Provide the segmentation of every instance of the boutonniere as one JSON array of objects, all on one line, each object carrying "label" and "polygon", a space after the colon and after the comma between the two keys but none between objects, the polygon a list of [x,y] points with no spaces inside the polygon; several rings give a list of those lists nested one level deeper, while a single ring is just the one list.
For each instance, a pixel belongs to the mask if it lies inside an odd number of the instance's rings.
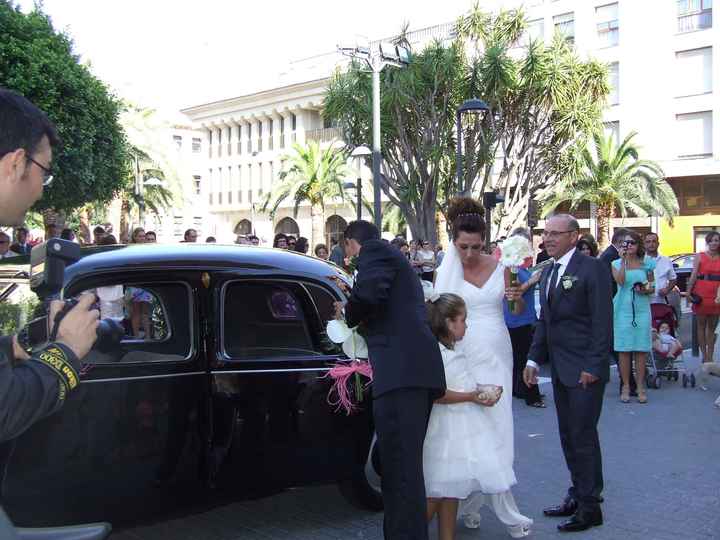
[{"label": "boutonniere", "polygon": [[570,290],[578,279],[576,276],[570,275],[563,275],[562,278],[562,286],[564,290]]}]

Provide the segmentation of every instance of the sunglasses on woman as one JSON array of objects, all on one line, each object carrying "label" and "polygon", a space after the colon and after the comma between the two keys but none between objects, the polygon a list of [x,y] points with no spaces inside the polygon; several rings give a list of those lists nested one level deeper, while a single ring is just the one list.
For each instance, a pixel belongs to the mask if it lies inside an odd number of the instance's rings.
[{"label": "sunglasses on woman", "polygon": [[634,240],[627,240],[623,242],[623,244],[624,246],[637,245],[638,242]]}]

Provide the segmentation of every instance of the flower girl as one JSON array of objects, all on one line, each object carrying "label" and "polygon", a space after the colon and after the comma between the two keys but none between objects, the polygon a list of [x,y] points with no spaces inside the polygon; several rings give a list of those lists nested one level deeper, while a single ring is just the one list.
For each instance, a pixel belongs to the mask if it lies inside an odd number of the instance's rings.
[{"label": "flower girl", "polygon": [[502,387],[491,385],[476,385],[467,369],[465,357],[454,349],[455,343],[464,337],[466,329],[466,307],[461,297],[450,293],[432,296],[427,304],[431,328],[440,343],[448,389],[443,397],[436,401],[431,413],[424,445],[423,462],[426,493],[428,500],[428,522],[437,514],[440,540],[454,540],[459,501],[480,489],[480,479],[485,475],[488,464],[474,459],[482,445],[482,436],[474,425],[474,415],[480,406],[493,406],[502,395]]}]

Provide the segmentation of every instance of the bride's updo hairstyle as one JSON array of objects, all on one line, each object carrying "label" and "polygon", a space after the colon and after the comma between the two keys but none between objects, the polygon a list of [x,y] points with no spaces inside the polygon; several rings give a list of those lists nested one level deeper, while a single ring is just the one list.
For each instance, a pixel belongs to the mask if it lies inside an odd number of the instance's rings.
[{"label": "bride's updo hairstyle", "polygon": [[448,208],[447,215],[448,220],[451,226],[453,240],[457,240],[460,232],[473,233],[480,234],[484,240],[486,230],[484,218],[484,210],[482,205],[477,201],[469,197],[456,197],[450,201]]}]

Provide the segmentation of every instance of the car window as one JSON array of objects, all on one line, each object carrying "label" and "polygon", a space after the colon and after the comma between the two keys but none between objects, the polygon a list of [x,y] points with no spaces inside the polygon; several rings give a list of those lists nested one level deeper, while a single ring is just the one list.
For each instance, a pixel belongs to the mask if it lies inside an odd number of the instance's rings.
[{"label": "car window", "polygon": [[324,342],[320,319],[316,306],[307,290],[302,284],[288,281],[263,281],[249,280],[229,283],[224,287],[222,315],[223,324],[222,335],[222,346],[226,356],[232,359],[275,359],[285,357],[324,355],[334,352]]},{"label": "car window", "polygon": [[86,290],[95,293],[98,299],[96,307],[100,312],[104,325],[105,334],[114,333],[114,337],[100,341],[83,362],[89,363],[129,363],[167,361],[180,361],[187,358],[191,350],[192,314],[189,289],[187,285],[178,283],[110,283]]},{"label": "car window", "polygon": [[37,297],[30,289],[28,282],[11,282],[0,279],[0,311],[0,335],[8,335],[17,333],[27,322],[35,317],[38,307],[40,303]]}]

